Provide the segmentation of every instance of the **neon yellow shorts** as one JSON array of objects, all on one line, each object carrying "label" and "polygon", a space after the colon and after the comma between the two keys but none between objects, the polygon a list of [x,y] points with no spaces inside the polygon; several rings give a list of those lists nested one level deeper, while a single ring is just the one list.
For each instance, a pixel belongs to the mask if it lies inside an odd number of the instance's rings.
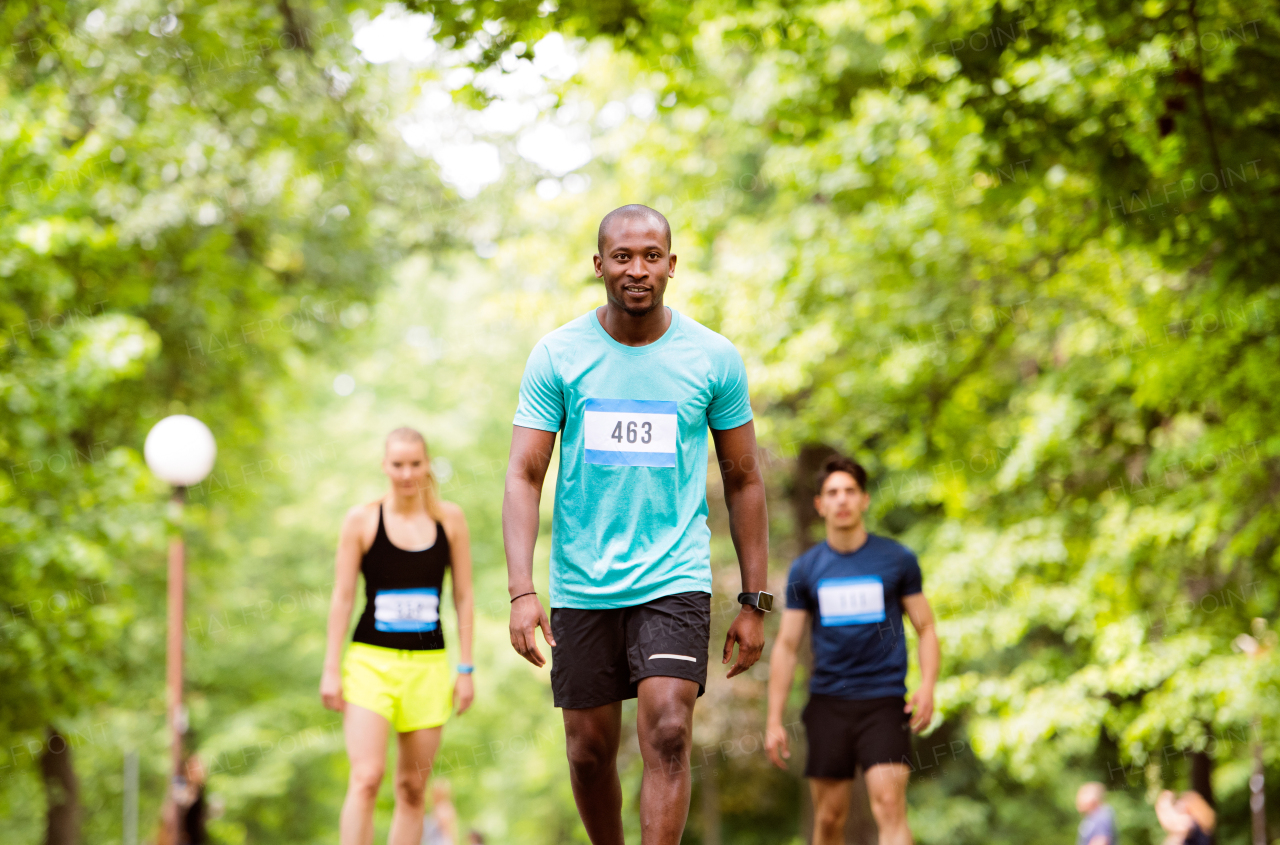
[{"label": "neon yellow shorts", "polygon": [[350,643],[343,660],[343,692],[345,700],[383,716],[397,732],[401,733],[443,725],[450,716],[452,705],[452,680],[446,650],[397,650],[360,643]]}]

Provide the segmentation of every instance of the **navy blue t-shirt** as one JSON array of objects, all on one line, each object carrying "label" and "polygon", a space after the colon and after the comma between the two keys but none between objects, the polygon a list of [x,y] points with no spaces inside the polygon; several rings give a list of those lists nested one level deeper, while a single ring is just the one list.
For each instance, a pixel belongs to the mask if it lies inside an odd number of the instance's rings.
[{"label": "navy blue t-shirt", "polygon": [[866,543],[851,553],[837,553],[824,540],[796,559],[788,577],[786,608],[808,611],[812,618],[812,642],[815,669],[810,684],[810,693],[857,700],[905,695],[908,661],[901,598],[922,592],[922,576],[916,556],[909,549],[888,538],[869,533]]}]

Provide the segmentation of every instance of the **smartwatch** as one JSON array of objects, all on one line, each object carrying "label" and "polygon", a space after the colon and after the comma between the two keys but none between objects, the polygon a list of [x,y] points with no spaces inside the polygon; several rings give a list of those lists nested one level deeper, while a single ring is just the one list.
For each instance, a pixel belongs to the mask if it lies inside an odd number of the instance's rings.
[{"label": "smartwatch", "polygon": [[773,608],[773,595],[768,592],[760,591],[758,592],[748,592],[740,593],[737,600],[741,604],[752,606],[763,612],[770,612]]}]

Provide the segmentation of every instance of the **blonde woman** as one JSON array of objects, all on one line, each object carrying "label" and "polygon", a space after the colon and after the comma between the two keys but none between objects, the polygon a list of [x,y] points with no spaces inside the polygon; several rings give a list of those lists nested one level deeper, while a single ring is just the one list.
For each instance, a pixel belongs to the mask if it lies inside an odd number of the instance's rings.
[{"label": "blonde woman", "polygon": [[[320,690],[326,708],[344,713],[344,733],[351,766],[348,790],[340,816],[340,845],[370,845],[373,838],[373,811],[385,769],[388,730],[395,729],[398,740],[394,813],[389,838],[390,845],[418,845],[422,836],[425,809],[424,792],[445,723],[455,704],[459,715],[469,707],[474,696],[471,673],[473,606],[469,536],[462,509],[439,498],[424,437],[412,428],[398,428],[387,436],[382,467],[391,484],[390,492],[377,501],[351,508],[343,522],[336,559],[336,578],[328,622],[327,648]],[[438,611],[446,568],[452,571],[453,598],[458,620],[460,663],[452,683]],[[344,657],[342,652],[360,574],[365,578],[366,604]]]}]

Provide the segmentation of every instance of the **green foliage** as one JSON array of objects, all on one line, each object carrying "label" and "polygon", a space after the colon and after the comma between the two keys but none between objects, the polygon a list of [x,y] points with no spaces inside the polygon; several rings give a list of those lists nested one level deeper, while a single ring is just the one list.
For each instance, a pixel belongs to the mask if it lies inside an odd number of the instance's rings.
[{"label": "green foliage", "polygon": [[[220,472],[256,451],[264,432],[263,396],[290,391],[288,363],[298,355],[321,353],[352,322],[348,305],[371,297],[396,241],[376,225],[377,180],[351,179],[382,143],[366,122],[366,93],[341,70],[354,56],[345,25],[336,27],[329,7],[300,8],[287,20],[258,3],[213,4],[184,11],[181,3],[39,4],[18,2],[0,11],[0,135],[0,269],[4,336],[0,343],[0,449],[5,473],[0,483],[0,577],[4,646],[0,651],[0,731],[17,749],[39,749],[45,723],[98,724],[90,709],[105,700],[162,714],[164,492],[141,463],[141,443],[149,427],[166,414],[190,411],[212,423],[220,441]],[[127,747],[160,727],[155,721],[140,733],[123,728],[93,742]],[[230,515],[195,504],[190,527],[225,524]],[[10,751],[3,765],[7,776],[29,765],[29,756]]]},{"label": "green foliage", "polygon": [[[471,201],[455,202],[391,127],[429,89],[462,108],[498,98],[482,79],[447,85],[441,63],[373,69],[355,55],[345,14],[377,14],[373,4],[6,4],[0,107],[2,365],[0,598],[6,605],[0,661],[0,733],[21,749],[49,720],[72,727],[95,837],[116,836],[120,748],[142,747],[149,819],[163,783],[163,494],[139,458],[145,430],[164,414],[189,410],[213,425],[221,451],[215,475],[191,496],[191,718],[225,813],[214,829],[225,842],[330,841],[347,772],[336,727],[315,696],[336,521],[351,503],[379,495],[379,437],[403,422],[419,426],[453,468],[444,495],[463,504],[473,525],[478,590],[477,709],[447,727],[441,761],[464,819],[504,842],[584,842],[565,778],[561,729],[541,674],[523,665],[507,646],[498,502],[512,407],[524,355],[537,336],[601,301],[588,264],[599,216],[623,202],[648,202],[671,217],[680,261],[668,301],[732,338],[747,357],[770,486],[776,592],[795,551],[807,480],[794,477],[796,451],[814,443],[851,451],[873,470],[874,525],[919,550],[944,649],[940,726],[921,741],[912,817],[920,842],[1029,842],[1072,826],[1074,786],[1092,777],[1110,784],[1126,841],[1154,841],[1148,790],[1185,784],[1188,751],[1211,756],[1225,842],[1246,842],[1251,743],[1259,739],[1273,775],[1280,668],[1274,648],[1253,660],[1231,645],[1277,609],[1277,333],[1276,11],[1210,3],[837,4],[485,2],[407,4],[435,15],[435,40],[484,73],[516,73],[547,32],[579,36],[580,74],[538,102],[543,118],[587,127],[595,154],[588,191],[532,190],[545,174],[494,133],[506,178]],[[762,724],[764,667],[730,684],[715,676],[698,711],[693,840],[703,841],[699,806],[714,770],[726,842],[784,842],[798,830],[800,783],[763,765],[752,743]],[[13,752],[0,797],[17,838],[33,841],[39,814],[29,759]],[[736,572],[711,468],[717,600],[733,596]],[[624,750],[625,791],[634,801],[639,763]],[[339,371],[355,378],[356,392],[337,397],[328,386]]]}]

